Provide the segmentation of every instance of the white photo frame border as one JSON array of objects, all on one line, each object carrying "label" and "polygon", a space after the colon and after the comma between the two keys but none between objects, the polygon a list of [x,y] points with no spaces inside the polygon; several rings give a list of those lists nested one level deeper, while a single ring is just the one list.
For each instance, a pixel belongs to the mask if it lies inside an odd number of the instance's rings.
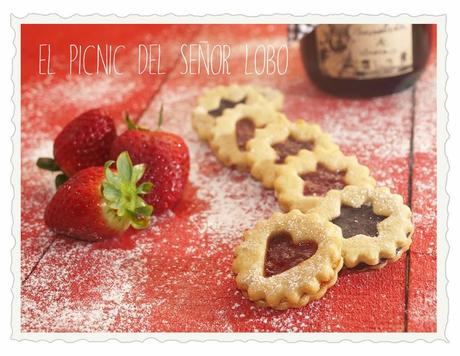
[{"label": "white photo frame border", "polygon": [[[394,342],[423,340],[431,342],[436,340],[447,341],[446,331],[448,319],[448,302],[446,265],[449,247],[447,236],[448,210],[449,196],[446,189],[446,185],[449,163],[445,148],[448,137],[447,125],[448,121],[446,84],[448,76],[446,70],[447,48],[446,15],[428,15],[412,16],[408,14],[393,16],[383,14],[375,15],[366,14],[352,15],[341,14],[327,15],[308,14],[300,16],[287,14],[280,14],[253,16],[224,14],[199,16],[191,15],[130,15],[122,17],[112,14],[75,15],[68,17],[62,17],[57,14],[29,14],[23,17],[17,17],[11,14],[11,26],[15,34],[14,40],[15,52],[11,77],[14,84],[14,93],[12,98],[14,109],[12,120],[15,130],[12,137],[13,149],[11,160],[13,167],[11,181],[14,191],[12,203],[12,214],[13,220],[12,233],[15,243],[11,251],[11,272],[13,276],[11,315],[12,338],[16,340],[49,341],[62,340],[70,342],[79,340],[100,341],[115,339],[121,342],[142,341],[152,338],[161,341],[204,341],[208,340],[229,341],[244,341],[253,340],[266,342],[280,340],[291,342],[306,341],[321,341],[338,342],[347,340],[354,341]],[[150,24],[265,24],[326,23],[409,23],[413,24],[430,23],[437,25],[437,180],[437,331],[432,333],[401,332],[397,333],[317,333],[310,332],[296,333],[112,333],[25,333],[21,331],[20,316],[20,287],[20,245],[21,213],[20,189],[21,167],[20,163],[21,149],[21,100],[19,88],[21,81],[21,36],[20,25],[25,24],[44,24],[48,23],[61,24]]]}]

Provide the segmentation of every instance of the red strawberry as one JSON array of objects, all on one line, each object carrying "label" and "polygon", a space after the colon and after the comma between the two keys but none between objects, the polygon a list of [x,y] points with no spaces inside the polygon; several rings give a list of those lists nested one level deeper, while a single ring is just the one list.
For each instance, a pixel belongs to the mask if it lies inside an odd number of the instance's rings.
[{"label": "red strawberry", "polygon": [[[187,183],[190,166],[190,161],[188,148],[184,140],[179,136],[172,133],[160,131],[150,131],[136,126],[127,116],[128,127],[128,131],[117,137],[113,143],[111,153],[111,157],[116,157],[121,151],[128,151],[132,159],[135,164],[144,163],[146,166],[145,174],[141,181],[148,181],[153,182],[154,186],[151,192],[145,196],[145,201],[153,206],[155,213],[160,213],[176,205],[181,198],[184,190]],[[162,111],[160,111],[160,126],[162,119]]]},{"label": "red strawberry", "polygon": [[147,182],[137,185],[145,170],[145,165],[133,165],[127,152],[123,152],[118,157],[115,171],[111,167],[113,161],[108,161],[104,167],[92,167],[79,171],[60,187],[48,205],[45,212],[45,223],[56,232],[79,239],[89,241],[96,241],[116,236],[120,234],[131,226],[135,228],[144,228],[148,226],[150,216],[153,210],[152,206],[148,205],[140,196],[148,193],[152,189],[152,184]]},{"label": "red strawberry", "polygon": [[[82,114],[67,124],[58,135],[54,142],[54,159],[41,158],[36,162],[39,167],[54,171],[61,170],[68,177],[85,168],[96,166],[102,166],[109,158],[110,150],[112,143],[116,137],[116,130],[113,119],[105,113],[99,109],[93,109]],[[57,178],[62,179],[63,177]]]}]

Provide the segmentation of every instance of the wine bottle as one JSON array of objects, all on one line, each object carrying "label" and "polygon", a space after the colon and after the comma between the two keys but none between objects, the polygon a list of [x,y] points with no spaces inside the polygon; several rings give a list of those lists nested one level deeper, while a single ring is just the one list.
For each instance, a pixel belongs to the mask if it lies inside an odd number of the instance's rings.
[{"label": "wine bottle", "polygon": [[303,64],[306,71],[316,86],[333,95],[349,97],[369,97],[390,94],[403,90],[413,85],[420,75],[427,62],[431,46],[431,25],[418,24],[322,24],[310,28],[310,33],[303,34],[300,41],[300,47]]}]

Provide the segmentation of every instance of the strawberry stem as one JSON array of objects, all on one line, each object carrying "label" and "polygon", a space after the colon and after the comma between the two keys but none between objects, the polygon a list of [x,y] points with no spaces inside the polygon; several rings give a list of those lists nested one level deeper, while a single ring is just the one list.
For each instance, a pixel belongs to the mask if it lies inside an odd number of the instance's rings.
[{"label": "strawberry stem", "polygon": [[[124,119],[127,125],[128,130],[133,130],[150,131],[148,128],[138,125],[130,116],[128,112],[124,112]],[[163,104],[161,104],[161,105],[158,118],[157,126],[157,130],[161,130],[161,126],[162,126],[164,121],[164,117],[163,113],[164,111]]]},{"label": "strawberry stem", "polygon": [[130,116],[128,112],[125,112],[124,118],[128,128],[128,130],[134,130],[149,131],[148,129],[144,127],[137,124]]},{"label": "strawberry stem", "polygon": [[164,121],[163,112],[163,103],[162,103],[160,108],[158,120],[157,126],[157,130],[161,130],[161,127]]},{"label": "strawberry stem", "polygon": [[128,128],[128,130],[132,130],[137,129],[137,125],[131,118],[128,112],[125,112],[124,117],[126,123]]},{"label": "strawberry stem", "polygon": [[[102,184],[102,193],[105,204],[104,213],[109,222],[123,226],[130,225],[136,229],[140,229],[148,227],[153,210],[153,207],[145,202],[141,197],[151,191],[153,184],[149,182],[145,182],[139,185],[138,182],[142,177],[145,171],[145,164],[133,165],[130,157],[127,151],[123,151],[118,157],[116,162],[109,161],[104,165],[105,178]],[[116,163],[116,171],[110,167]]]}]

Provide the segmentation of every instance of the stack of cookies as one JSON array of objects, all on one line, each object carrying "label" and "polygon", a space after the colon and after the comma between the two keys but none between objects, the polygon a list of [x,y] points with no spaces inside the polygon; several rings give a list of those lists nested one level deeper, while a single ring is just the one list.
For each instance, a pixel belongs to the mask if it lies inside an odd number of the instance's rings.
[{"label": "stack of cookies", "polygon": [[276,213],[269,219],[258,222],[253,229],[245,232],[244,240],[235,252],[234,268],[237,285],[249,299],[260,305],[277,309],[300,307],[323,296],[328,289],[335,284],[339,271],[343,268],[355,271],[381,268],[388,263],[396,261],[409,249],[414,228],[409,207],[404,205],[402,196],[391,193],[386,187],[377,187],[367,168],[359,163],[355,156],[346,156],[332,140],[318,125],[308,123],[303,120],[291,121],[280,111],[283,105],[283,95],[278,91],[267,87],[231,85],[217,87],[207,91],[199,98],[197,107],[193,111],[192,124],[199,137],[208,142],[214,153],[225,165],[248,171],[268,189],[274,189],[279,205],[286,213]]}]

